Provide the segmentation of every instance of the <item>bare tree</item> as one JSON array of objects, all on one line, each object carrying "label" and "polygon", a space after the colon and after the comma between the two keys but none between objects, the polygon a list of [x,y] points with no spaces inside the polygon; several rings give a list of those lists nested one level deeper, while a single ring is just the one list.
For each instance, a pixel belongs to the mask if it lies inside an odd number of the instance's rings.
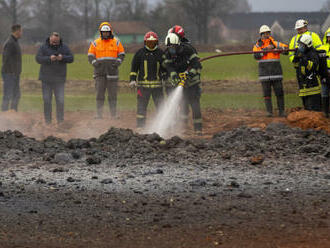
[{"label": "bare tree", "polygon": [[146,19],[147,15],[146,11],[147,7],[147,3],[146,0],[117,0],[115,1],[116,7],[116,11],[117,15],[116,16],[118,20],[119,20],[142,21]]},{"label": "bare tree", "polygon": [[3,14],[11,19],[11,24],[15,24],[19,22],[26,22],[29,18],[29,10],[28,6],[32,4],[32,0],[0,0],[0,7],[3,11]]},{"label": "bare tree", "polygon": [[179,3],[183,8],[188,17],[196,26],[198,34],[199,34],[198,39],[200,43],[208,43],[208,25],[210,18],[214,13],[213,13],[216,8],[221,1],[217,0],[180,0]]},{"label": "bare tree", "polygon": [[94,0],[95,12],[95,20],[94,18],[95,25],[96,27],[99,23],[101,18],[100,17],[100,0]]},{"label": "bare tree", "polygon": [[247,13],[251,12],[251,6],[247,0],[233,0],[234,4],[234,5],[231,11],[229,12],[233,13],[235,12],[238,13]]},{"label": "bare tree", "polygon": [[115,14],[116,4],[114,0],[106,0],[108,1],[104,1],[103,4],[104,14],[104,18],[109,21],[110,21],[115,18]]},{"label": "bare tree", "polygon": [[323,5],[320,11],[325,12],[330,12],[330,0],[326,0]]}]

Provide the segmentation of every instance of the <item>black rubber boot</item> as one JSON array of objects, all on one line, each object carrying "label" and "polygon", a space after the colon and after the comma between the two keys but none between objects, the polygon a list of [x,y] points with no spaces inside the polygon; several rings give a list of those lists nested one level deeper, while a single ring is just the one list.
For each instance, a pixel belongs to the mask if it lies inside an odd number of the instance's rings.
[{"label": "black rubber boot", "polygon": [[273,115],[272,102],[271,98],[265,98],[265,104],[267,113],[267,117],[272,117]]},{"label": "black rubber boot", "polygon": [[325,115],[326,118],[329,118],[329,97],[323,97],[322,99],[323,111]]},{"label": "black rubber boot", "polygon": [[195,135],[202,136],[202,123],[194,123],[194,129]]},{"label": "black rubber boot", "polygon": [[286,117],[284,103],[284,96],[278,96],[277,99],[277,104],[279,112],[279,116],[282,117]]},{"label": "black rubber boot", "polygon": [[146,118],[140,118],[142,117],[136,119],[137,123],[137,128],[144,128],[145,126]]}]

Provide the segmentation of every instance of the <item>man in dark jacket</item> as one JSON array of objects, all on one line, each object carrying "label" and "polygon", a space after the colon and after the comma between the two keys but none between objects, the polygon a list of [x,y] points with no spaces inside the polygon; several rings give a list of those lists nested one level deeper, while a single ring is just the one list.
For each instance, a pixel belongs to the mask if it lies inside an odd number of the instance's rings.
[{"label": "man in dark jacket", "polygon": [[41,64],[40,69],[39,78],[42,82],[42,89],[44,105],[44,115],[46,123],[50,125],[52,118],[52,97],[54,92],[56,102],[56,116],[58,124],[64,120],[64,86],[66,79],[67,67],[67,63],[73,63],[73,56],[69,48],[62,41],[59,34],[57,32],[53,32],[43,45],[40,47],[36,56],[36,61]]},{"label": "man in dark jacket", "polygon": [[182,79],[179,77],[185,78],[184,88],[183,93],[184,97],[182,107],[182,119],[185,124],[188,122],[189,108],[191,105],[194,130],[197,135],[202,135],[202,118],[200,104],[201,91],[200,84],[200,72],[202,67],[195,49],[192,46],[180,41],[179,36],[174,33],[169,33],[166,38],[165,41],[167,48],[164,53],[163,58],[164,56],[163,67],[167,70],[169,77],[169,82],[175,87],[179,84]]},{"label": "man in dark jacket", "polygon": [[20,87],[19,85],[20,75],[22,68],[22,60],[21,49],[19,45],[18,40],[22,35],[22,30],[21,25],[17,24],[12,26],[12,32],[10,36],[6,41],[3,48],[3,54],[2,61],[3,63],[2,68],[3,88],[2,111],[7,111],[9,108],[9,102],[10,104],[10,109],[17,111],[19,101],[20,97]]}]

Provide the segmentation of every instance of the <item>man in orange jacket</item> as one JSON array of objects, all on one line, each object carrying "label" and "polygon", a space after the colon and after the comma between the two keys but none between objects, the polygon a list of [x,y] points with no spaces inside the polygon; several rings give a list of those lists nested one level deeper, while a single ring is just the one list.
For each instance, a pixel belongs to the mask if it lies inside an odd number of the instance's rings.
[{"label": "man in orange jacket", "polygon": [[108,100],[111,116],[112,118],[116,118],[117,93],[118,81],[119,78],[118,73],[118,67],[120,66],[124,59],[125,54],[124,49],[121,43],[118,39],[114,37],[113,32],[111,25],[107,22],[102,22],[99,27],[100,37],[91,43],[88,52],[88,58],[89,62],[94,66],[94,76],[96,83],[96,92],[97,118],[103,118],[103,109],[105,97],[105,92],[108,91]]},{"label": "man in orange jacket", "polygon": [[[277,100],[277,104],[279,112],[279,116],[285,117],[284,99],[284,95],[282,81],[283,77],[282,68],[280,62],[280,53],[269,52],[267,53],[255,53],[254,55],[255,59],[259,61],[259,79],[262,84],[264,99],[268,118],[273,116],[273,110],[271,96],[271,87],[273,87]],[[274,40],[271,36],[271,32],[270,28],[266,25],[262,25],[260,28],[260,38],[254,46],[253,51],[264,51],[276,49],[286,49],[289,47],[287,45]]]}]

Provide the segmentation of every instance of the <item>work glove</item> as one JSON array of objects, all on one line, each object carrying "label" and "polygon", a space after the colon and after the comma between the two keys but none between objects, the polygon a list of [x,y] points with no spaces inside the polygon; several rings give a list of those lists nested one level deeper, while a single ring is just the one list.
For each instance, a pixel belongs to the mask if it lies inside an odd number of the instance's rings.
[{"label": "work glove", "polygon": [[132,81],[129,83],[129,87],[133,88],[137,86],[137,82],[136,81]]},{"label": "work glove", "polygon": [[321,81],[322,84],[326,85],[327,83],[327,79],[325,78],[324,77]]},{"label": "work glove", "polygon": [[121,65],[122,61],[120,58],[117,58],[115,62],[115,65],[118,67]]},{"label": "work glove", "polygon": [[[284,55],[288,55],[290,53],[288,52],[286,47],[280,47],[281,50],[283,50],[282,54]],[[285,50],[286,50],[286,51],[285,52]]]},{"label": "work glove", "polygon": [[275,48],[274,45],[268,45],[268,46],[262,49],[263,50],[265,51],[272,50]]},{"label": "work glove", "polygon": [[261,53],[254,53],[254,57],[256,60],[260,60],[263,56],[265,54]]},{"label": "work glove", "polygon": [[176,72],[172,72],[170,76],[170,78],[169,82],[170,82],[172,86],[176,87],[181,80],[177,73]]},{"label": "work glove", "polygon": [[187,78],[190,79],[191,79],[196,76],[197,72],[196,69],[192,69],[188,71],[185,71],[186,75],[187,73]]},{"label": "work glove", "polygon": [[101,63],[97,60],[95,59],[93,60],[92,60],[91,64],[95,67],[96,67]]}]

